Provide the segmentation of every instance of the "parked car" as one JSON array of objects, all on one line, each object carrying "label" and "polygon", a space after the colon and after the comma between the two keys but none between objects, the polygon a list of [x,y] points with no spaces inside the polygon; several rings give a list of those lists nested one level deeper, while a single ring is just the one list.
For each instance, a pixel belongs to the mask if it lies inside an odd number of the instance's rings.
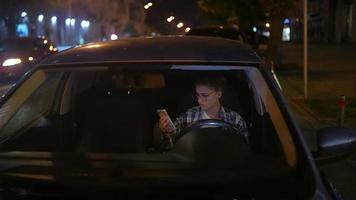
[{"label": "parked car", "polygon": [[22,74],[28,70],[42,59],[49,55],[54,54],[57,50],[54,44],[51,43],[48,39],[42,38],[10,38],[12,39],[0,40],[0,77],[0,81],[7,80],[17,80]]},{"label": "parked car", "polygon": [[251,31],[245,31],[244,33],[238,29],[231,26],[213,25],[209,25],[211,26],[205,26],[193,28],[186,33],[186,35],[204,36],[217,37],[226,38],[239,41],[243,43],[248,45],[254,49],[261,55],[265,55],[269,38],[258,33]]},{"label": "parked car", "polygon": [[[0,196],[4,199],[67,199],[76,198],[174,199],[338,199],[338,195],[319,171],[316,161],[327,162],[349,154],[355,150],[356,133],[352,130],[337,128],[327,128],[319,131],[319,152],[311,153],[300,129],[285,99],[269,71],[265,69],[256,53],[240,43],[225,39],[187,36],[179,37],[132,38],[114,41],[93,43],[61,52],[43,61],[28,73],[0,99]],[[238,134],[231,124],[217,119],[200,120],[183,130],[182,136],[175,140],[173,148],[168,150],[161,147],[161,135],[157,128],[157,109],[165,109],[172,119],[196,103],[192,97],[193,81],[207,74],[223,76],[227,83],[223,93],[222,104],[239,113],[247,123],[248,139]]]},{"label": "parked car", "polygon": [[211,26],[205,26],[193,28],[192,28],[185,34],[187,35],[204,36],[219,37],[231,39],[239,41],[243,43],[245,43],[247,42],[245,38],[241,32],[237,29],[231,26],[213,25],[209,25]]}]

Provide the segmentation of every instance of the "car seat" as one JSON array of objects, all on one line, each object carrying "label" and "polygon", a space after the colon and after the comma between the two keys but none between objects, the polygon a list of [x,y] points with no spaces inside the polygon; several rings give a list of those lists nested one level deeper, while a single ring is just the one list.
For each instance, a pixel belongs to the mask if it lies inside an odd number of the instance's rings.
[{"label": "car seat", "polygon": [[149,130],[152,130],[144,101],[144,98],[140,97],[139,93],[133,90],[121,89],[117,90],[110,88],[95,88],[92,89],[82,96],[82,101],[88,101],[82,105],[86,107],[81,109],[84,114],[79,127],[81,134],[81,141],[79,146],[79,150],[87,152],[118,153],[131,153],[144,152],[147,146],[148,140]]}]

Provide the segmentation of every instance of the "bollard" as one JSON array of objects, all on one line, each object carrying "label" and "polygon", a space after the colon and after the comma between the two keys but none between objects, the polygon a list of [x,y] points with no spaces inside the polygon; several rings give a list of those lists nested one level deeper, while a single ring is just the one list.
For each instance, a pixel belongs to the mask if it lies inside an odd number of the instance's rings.
[{"label": "bollard", "polygon": [[339,110],[338,125],[340,127],[342,127],[344,123],[345,110],[346,104],[346,96],[342,95],[340,96],[339,97]]}]

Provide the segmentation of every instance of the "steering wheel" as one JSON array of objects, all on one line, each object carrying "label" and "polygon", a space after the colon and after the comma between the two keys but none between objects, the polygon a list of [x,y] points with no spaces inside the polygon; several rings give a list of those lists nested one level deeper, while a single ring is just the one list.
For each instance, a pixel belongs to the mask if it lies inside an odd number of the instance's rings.
[{"label": "steering wheel", "polygon": [[[175,139],[174,142],[175,143],[186,134],[192,131],[198,130],[198,129],[211,127],[216,128],[221,128],[226,131],[232,134],[239,134],[242,138],[241,132],[247,132],[247,130],[240,130],[238,129],[230,123],[221,120],[213,119],[203,119],[205,120],[200,120],[194,123],[188,127],[182,130]],[[246,141],[247,143],[247,138],[244,138]]]}]

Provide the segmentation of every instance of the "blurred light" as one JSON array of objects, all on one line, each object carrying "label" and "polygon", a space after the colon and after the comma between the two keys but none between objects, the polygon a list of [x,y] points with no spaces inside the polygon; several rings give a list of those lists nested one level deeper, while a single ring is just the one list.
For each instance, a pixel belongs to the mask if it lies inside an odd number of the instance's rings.
[{"label": "blurred light", "polygon": [[55,52],[59,50],[57,48],[53,48],[53,52],[54,50]]},{"label": "blurred light", "polygon": [[257,32],[257,28],[255,27],[253,27],[253,32]]},{"label": "blurred light", "polygon": [[16,33],[18,36],[19,37],[28,37],[29,35],[29,28],[27,23],[20,23],[16,25]]},{"label": "blurred light", "polygon": [[146,9],[147,9],[153,5],[153,4],[154,3],[150,2],[148,3],[143,7]]},{"label": "blurred light", "polygon": [[85,20],[82,20],[81,23],[81,27],[84,28],[88,28],[90,26],[90,22]]},{"label": "blurred light", "polygon": [[68,27],[70,25],[71,21],[70,17],[69,19],[68,17],[65,21],[65,23]]},{"label": "blurred light", "polygon": [[284,19],[284,24],[289,24],[290,22],[291,21],[287,18]]},{"label": "blurred light", "polygon": [[29,62],[30,61],[33,61],[35,59],[32,57],[28,57]]},{"label": "blurred light", "polygon": [[270,37],[270,32],[268,31],[263,31],[262,34],[263,36]]},{"label": "blurred light", "polygon": [[299,18],[296,18],[296,22],[299,22]]},{"label": "blurred light", "polygon": [[71,26],[74,26],[75,24],[75,19],[71,19],[70,22]]},{"label": "blurred light", "polygon": [[283,41],[290,41],[290,28],[289,27],[285,27],[284,29],[283,27],[282,40]]},{"label": "blurred light", "polygon": [[44,16],[45,15],[40,14],[38,17],[38,21],[41,22],[43,22]]},{"label": "blurred light", "polygon": [[49,50],[52,51],[54,50],[54,47],[51,45],[50,44]]},{"label": "blurred light", "polygon": [[54,15],[51,19],[52,24],[56,24],[57,22],[57,17],[55,16]]},{"label": "blurred light", "polygon": [[180,22],[177,24],[177,28],[181,28],[185,25],[181,22]]},{"label": "blurred light", "polygon": [[176,18],[173,16],[171,16],[167,18],[167,22],[171,22]]},{"label": "blurred light", "polygon": [[185,30],[185,32],[189,32],[191,28],[189,27],[188,26]]},{"label": "blurred light", "polygon": [[3,67],[7,66],[11,66],[19,64],[22,62],[21,59],[17,58],[9,58],[11,59],[6,59],[2,64],[2,66],[5,66]]},{"label": "blurred light", "polygon": [[110,37],[111,40],[117,40],[118,38],[118,36],[116,34],[112,34]]},{"label": "blurred light", "polygon": [[270,23],[266,23],[265,25],[268,29],[270,27]]},{"label": "blurred light", "polygon": [[43,43],[46,44],[48,43],[48,40],[44,40]]},{"label": "blurred light", "polygon": [[21,14],[21,17],[26,17],[27,15],[27,13],[23,11]]}]

